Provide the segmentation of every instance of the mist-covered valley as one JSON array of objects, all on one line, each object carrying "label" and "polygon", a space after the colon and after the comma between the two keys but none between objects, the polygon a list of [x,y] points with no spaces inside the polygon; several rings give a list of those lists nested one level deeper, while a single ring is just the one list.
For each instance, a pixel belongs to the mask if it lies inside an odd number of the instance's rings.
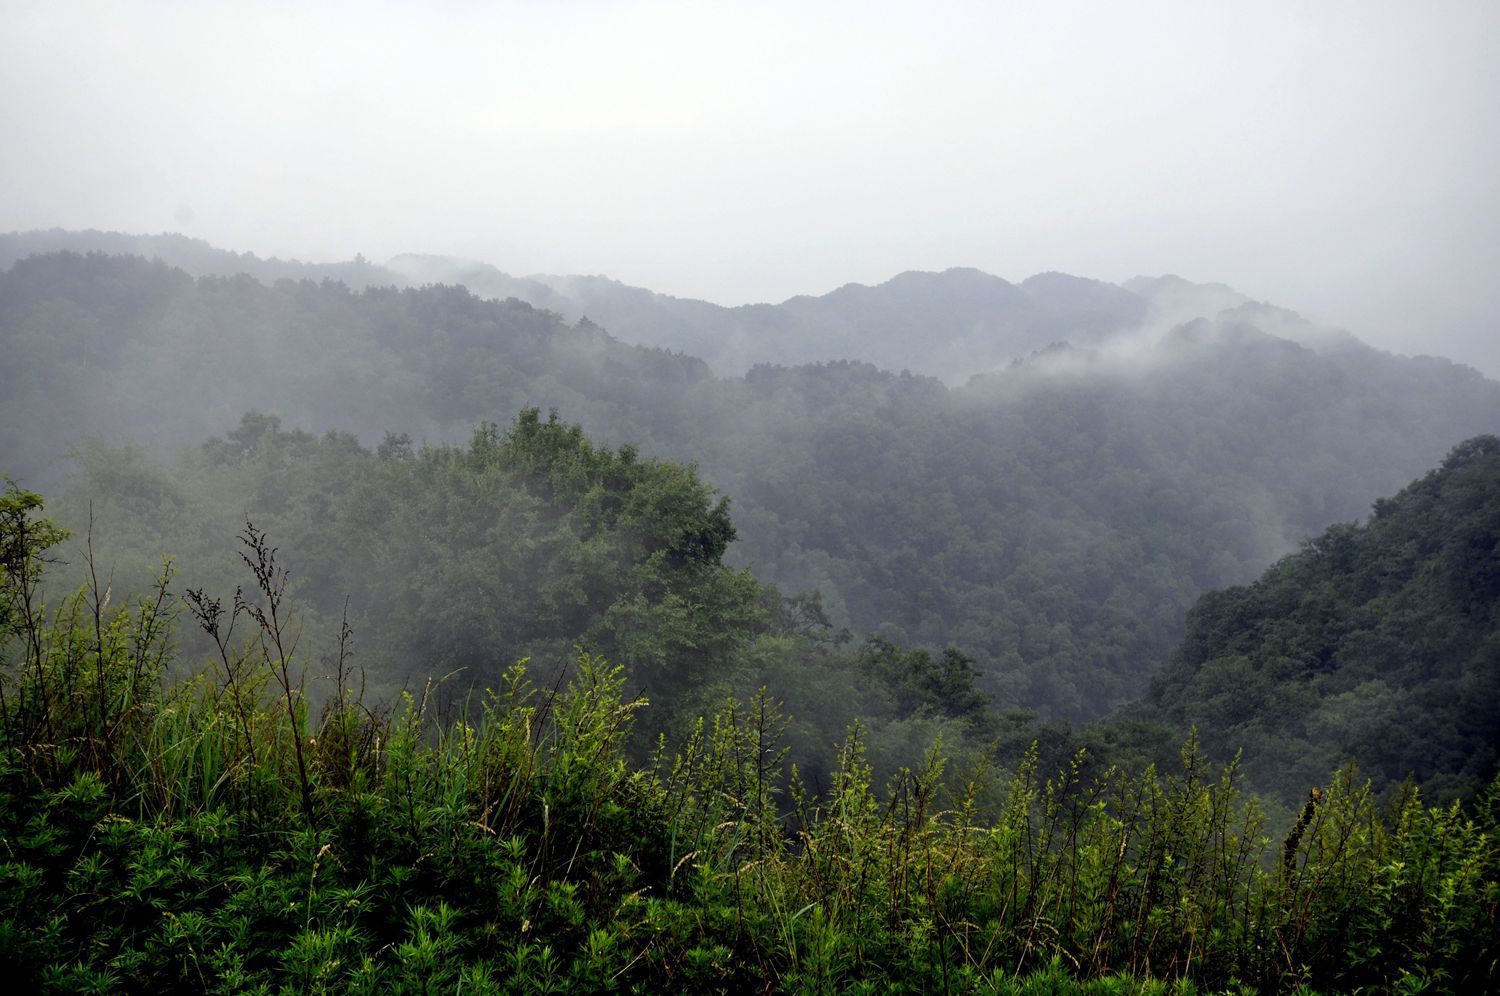
[{"label": "mist-covered valley", "polygon": [[0,516],[0,978],[21,993],[596,993],[1291,994],[1500,992],[1500,19],[1488,0],[1360,4],[838,3],[162,4],[79,0],[0,6]]},{"label": "mist-covered valley", "polygon": [[[591,441],[694,467],[705,486],[727,500],[736,537],[723,559],[788,595],[816,595],[831,628],[937,652],[950,646],[972,659],[978,687],[1002,710],[1031,710],[1046,720],[1093,721],[1140,697],[1173,653],[1188,609],[1203,592],[1247,581],[1330,526],[1365,518],[1371,505],[1438,464],[1457,442],[1500,429],[1500,385],[1450,361],[1389,354],[1218,285],[1197,286],[1173,277],[1133,280],[1127,288],[1053,273],[1014,285],[973,271],[904,275],[873,289],[851,285],[816,300],[825,324],[868,329],[850,348],[878,357],[919,342],[932,357],[980,337],[990,354],[961,384],[879,366],[857,351],[836,362],[758,363],[737,376],[684,352],[624,342],[568,299],[552,298],[556,311],[450,284],[400,285],[394,271],[361,262],[318,266],[255,260],[178,238],[51,232],[6,237],[12,267],[0,277],[0,324],[7,341],[6,456],[19,482],[56,495],[76,535],[90,510],[110,567],[140,587],[164,551],[180,556],[188,573],[234,566],[240,521],[248,515],[326,579],[301,593],[326,614],[382,572],[351,555],[389,524],[338,534],[344,491],[394,456],[465,444],[484,423],[506,428],[526,408],[578,425]],[[490,636],[452,653],[403,644],[399,680],[525,657],[534,646]],[[482,632],[500,600],[466,597],[462,631]],[[392,592],[353,598],[355,618],[388,619]],[[488,577],[504,591],[542,581],[496,563]],[[691,681],[713,683],[725,656],[695,664]],[[694,334],[736,339],[711,317]],[[674,302],[639,290],[630,296],[668,309]],[[457,582],[424,598],[458,597]],[[647,674],[646,660],[619,660]]]},{"label": "mist-covered valley", "polygon": [[[781,747],[755,746],[757,779],[794,777],[814,797],[832,801],[863,770],[871,791],[960,790],[957,771],[992,764],[1002,777],[965,803],[1012,820],[1026,771],[1107,784],[1121,772],[1170,770],[1188,737],[1187,779],[1163,790],[1198,795],[1196,764],[1235,764],[1230,783],[1258,792],[1293,855],[1316,810],[1306,792],[1350,760],[1362,766],[1339,805],[1408,805],[1413,783],[1444,805],[1480,799],[1499,764],[1500,384],[1448,359],[1393,354],[1226,287],[1162,275],[1114,283],[1050,272],[1014,283],[973,269],[902,273],[883,283],[734,309],[662,295],[597,276],[510,276],[489,265],[433,255],[314,264],[260,258],[180,237],[51,230],[0,237],[0,468],[10,475],[6,621],[15,696],[46,694],[24,676],[63,651],[43,649],[44,604],[98,618],[151,587],[170,556],[162,613],[177,616],[173,646],[158,657],[169,684],[208,681],[219,716],[254,699],[235,676],[258,660],[296,724],[343,722],[373,723],[414,693],[441,725],[526,667],[540,690],[601,677],[590,660],[618,665],[618,705],[649,703],[611,749],[638,764],[652,749],[704,749],[702,721],[725,702],[774,706]],[[43,552],[28,545],[42,510],[71,536]],[[734,705],[714,721],[715,750],[742,750]],[[303,818],[314,819],[313,782],[298,751]],[[354,673],[368,720],[343,711]],[[757,820],[780,821],[774,792],[755,801]],[[1268,961],[1262,979],[1293,977]]]}]

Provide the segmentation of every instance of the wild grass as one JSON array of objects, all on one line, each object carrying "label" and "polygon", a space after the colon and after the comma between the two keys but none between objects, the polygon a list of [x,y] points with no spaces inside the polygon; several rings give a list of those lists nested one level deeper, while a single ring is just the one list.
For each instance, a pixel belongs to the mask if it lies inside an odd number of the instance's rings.
[{"label": "wild grass", "polygon": [[[584,653],[559,684],[537,689],[521,664],[440,720],[430,685],[384,710],[367,707],[342,654],[323,707],[312,709],[276,598],[284,577],[264,536],[247,529],[247,562],[255,583],[226,604],[198,591],[174,601],[168,572],[146,597],[118,602],[96,584],[49,609],[37,594],[44,532],[13,490],[5,512],[34,525],[29,544],[5,548],[6,668],[0,694],[0,964],[12,986],[31,991],[358,992],[756,992],[1189,993],[1203,991],[1487,991],[1497,987],[1497,786],[1468,807],[1426,808],[1415,786],[1384,811],[1350,765],[1312,795],[1291,834],[1272,840],[1257,801],[1240,790],[1235,766],[1211,767],[1190,738],[1175,769],[1082,776],[1083,758],[1059,773],[1041,772],[1034,753],[1011,773],[933,750],[885,785],[874,785],[859,729],[852,729],[820,794],[784,763],[782,710],[769,694],[725,707],[645,763],[631,762],[625,738],[646,702],[626,699],[623,670]],[[166,680],[176,605],[215,641],[218,657],[191,681]]]}]

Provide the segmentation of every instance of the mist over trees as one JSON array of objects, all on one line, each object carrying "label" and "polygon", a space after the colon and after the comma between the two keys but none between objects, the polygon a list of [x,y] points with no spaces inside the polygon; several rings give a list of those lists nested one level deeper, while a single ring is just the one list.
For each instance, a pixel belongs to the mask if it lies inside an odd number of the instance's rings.
[{"label": "mist over trees", "polygon": [[1197,602],[1188,616],[1187,631],[1169,666],[1154,680],[1149,701],[1171,725],[1195,724],[1206,747],[1223,756],[1243,746],[1248,775],[1264,786],[1313,784],[1338,759],[1358,757],[1361,773],[1385,791],[1411,776],[1438,800],[1473,796],[1495,775],[1500,734],[1500,542],[1500,439],[1483,435],[1457,446],[1442,465],[1390,498],[1377,501],[1367,523],[1334,526],[1270,568],[1254,584],[1211,592]]},{"label": "mist over trees", "polygon": [[[1454,441],[1500,427],[1500,386],[1445,360],[1398,358],[1341,338],[1315,350],[1231,319],[1192,322],[1136,344],[1053,347],[958,388],[852,361],[796,367],[759,365],[737,379],[717,378],[695,357],[624,345],[590,322],[568,322],[518,301],[486,301],[456,287],[350,290],[340,283],[201,276],[131,257],[52,255],[24,259],[0,277],[0,326],[9,354],[3,422],[13,472],[30,485],[60,485],[70,445],[81,458],[79,487],[108,489],[111,458],[78,442],[92,437],[109,446],[150,439],[156,454],[235,430],[246,410],[276,412],[284,429],[348,432],[372,448],[389,433],[431,443],[462,442],[481,421],[505,421],[522,408],[554,409],[598,440],[697,465],[704,479],[733,501],[739,538],[726,556],[788,592],[819,591],[833,625],[938,649],[953,644],[974,657],[982,686],[1002,703],[1072,719],[1092,718],[1142,693],[1180,634],[1182,613],[1203,590],[1247,580],[1310,534],[1362,515],[1371,503],[1437,463]],[[1208,287],[1216,306],[1236,301]]]},{"label": "mist over trees", "polygon": [[[0,823],[9,847],[0,875],[0,960],[20,988],[101,992],[144,983],[163,989],[232,991],[290,983],[317,991],[573,991],[923,989],[969,992],[1132,991],[1163,994],[1199,985],[1230,991],[1427,987],[1433,980],[1480,992],[1493,984],[1496,785],[1470,807],[1428,808],[1411,788],[1384,812],[1350,767],[1310,794],[1282,843],[1273,847],[1257,800],[1242,797],[1234,766],[1210,765],[1190,736],[1169,771],[1085,773],[1082,753],[1058,771],[1029,749],[1000,788],[983,756],[951,773],[940,741],[877,788],[861,726],[852,725],[822,786],[783,766],[786,717],[764,690],[748,703],[730,701],[643,762],[626,749],[644,700],[626,697],[626,671],[581,652],[568,680],[542,691],[521,664],[503,671],[479,699],[435,710],[429,687],[373,709],[339,651],[332,695],[317,714],[307,708],[305,680],[291,678],[288,573],[262,531],[245,526],[242,562],[253,579],[232,601],[189,588],[184,602],[221,654],[185,680],[166,681],[174,638],[170,578],[120,604],[93,580],[50,614],[41,599],[49,549],[64,538],[34,494],[9,486],[0,497],[0,635],[10,666],[0,712]],[[869,678],[962,676],[962,661],[949,654],[934,675],[914,656],[875,640]],[[524,419],[505,445],[520,460],[558,427]],[[580,478],[547,459],[546,480]],[[253,632],[241,645],[228,635],[237,622]]]},{"label": "mist over trees", "polygon": [[[662,988],[897,986],[993,991],[1083,977],[1126,986],[1154,973],[1227,988],[1492,982],[1500,728],[1500,385],[1445,359],[1397,357],[1223,286],[1147,277],[1119,286],[1053,273],[1014,284],[973,270],[904,274],[884,284],[737,310],[663,297],[597,277],[523,278],[436,256],[314,265],[244,256],[181,238],[48,231],[0,238],[0,466],[14,477],[0,501],[0,819],[14,859],[0,870],[0,962],[39,986],[107,989],[124,978],[300,981],[310,987],[486,984],[505,957],[515,986],[566,977],[580,991]],[[182,911],[160,937],[160,909]]]},{"label": "mist over trees", "polygon": [[1061,341],[1085,346],[1121,338],[1152,340],[1179,324],[1200,318],[1247,322],[1273,334],[1316,348],[1359,345],[1348,332],[1315,325],[1293,312],[1253,300],[1222,284],[1194,284],[1174,276],[1138,277],[1119,285],[1053,272],[1038,274],[1016,284],[974,269],[954,268],[941,273],[908,271],[874,287],[850,283],[821,296],[797,296],[779,304],[757,304],[728,308],[699,300],[675,298],[599,276],[537,274],[515,277],[483,262],[435,255],[400,254],[380,265],[365,259],[334,263],[307,263],[232,252],[177,234],[146,235],[54,230],[0,234],[0,269],[33,255],[63,252],[132,255],[161,261],[194,276],[250,276],[267,284],[280,280],[335,280],[357,290],[373,287],[414,288],[437,284],[463,286],[478,297],[504,301],[512,298],[558,314],[571,324],[587,319],[624,343],[672,350],[703,359],[717,375],[738,377],[757,364],[795,365],[842,360],[866,361],[887,370],[935,376],[954,386]]}]

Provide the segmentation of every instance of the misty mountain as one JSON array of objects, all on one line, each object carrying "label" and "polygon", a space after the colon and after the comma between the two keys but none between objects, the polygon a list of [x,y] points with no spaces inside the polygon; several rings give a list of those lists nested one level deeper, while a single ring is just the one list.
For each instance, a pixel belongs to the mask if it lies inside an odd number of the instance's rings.
[{"label": "misty mountain", "polygon": [[620,345],[594,327],[567,327],[554,315],[518,301],[485,301],[453,286],[416,291],[374,286],[355,293],[342,283],[282,280],[268,286],[246,275],[199,277],[141,257],[61,254],[24,259],[0,276],[0,333],[8,357],[1,367],[0,448],[10,472],[36,487],[52,488],[60,479],[68,446],[84,438],[149,442],[160,453],[233,427],[247,409],[272,408],[294,424],[346,431],[376,442],[389,430],[436,442],[463,440],[480,420],[531,405],[555,407],[616,426],[611,439],[650,438],[653,434],[628,413],[598,407],[604,398],[654,395],[667,386],[709,375],[699,360]]},{"label": "misty mountain", "polygon": [[142,235],[92,230],[76,231],[55,229],[40,231],[0,233],[0,270],[30,256],[61,252],[130,255],[160,261],[194,276],[233,276],[243,274],[267,283],[282,279],[338,281],[356,289],[374,286],[404,286],[408,283],[398,272],[378,266],[360,257],[350,261],[315,263],[259,257],[253,253],[218,249],[205,241],[173,233]]},{"label": "misty mountain", "polygon": [[439,256],[398,256],[386,265],[410,283],[457,283],[484,297],[515,297],[575,322],[586,317],[624,342],[673,350],[701,358],[720,376],[739,376],[758,363],[792,365],[843,360],[865,361],[883,369],[928,375],[956,385],[1060,342],[1083,346],[1154,340],[1173,327],[1199,319],[1239,322],[1321,351],[1363,346],[1351,333],[1315,324],[1292,311],[1252,299],[1223,284],[1195,284],[1176,276],[1138,277],[1119,285],[1053,272],[1033,275],[1017,285],[974,269],[956,268],[939,273],[908,271],[874,287],[852,283],[820,296],[797,296],[781,303],[729,307],[656,293],[601,276],[511,276],[487,264]]},{"label": "misty mountain", "polygon": [[1433,799],[1445,800],[1475,793],[1495,775],[1500,735],[1500,440],[1486,435],[1458,445],[1441,465],[1391,498],[1378,500],[1367,522],[1334,525],[1273,566],[1252,584],[1208,593],[1193,606],[1182,645],[1152,687],[1151,702],[1158,717],[1178,727],[1195,724],[1205,745],[1225,757],[1244,747],[1246,770],[1257,784],[1292,802],[1345,758],[1356,758],[1362,774],[1386,790],[1413,774]]},{"label": "misty mountain", "polygon": [[[725,557],[791,593],[817,588],[833,624],[937,649],[952,643],[974,657],[982,686],[1000,702],[1083,719],[1139,695],[1175,645],[1184,612],[1204,590],[1247,581],[1306,537],[1352,517],[1438,461],[1456,440],[1500,429],[1500,386],[1447,360],[1399,358],[1355,343],[1320,352],[1237,321],[1198,321],[1130,346],[1053,347],[959,388],[857,362],[755,367],[739,378],[716,378],[694,357],[623,344],[591,323],[567,321],[517,300],[489,301],[456,287],[351,289],[329,282],[199,277],[141,258],[62,254],[25,259],[0,276],[0,434],[2,465],[34,487],[57,488],[71,447],[83,472],[74,485],[105,500],[157,492],[146,455],[79,445],[86,438],[154,443],[157,452],[233,430],[249,408],[276,413],[289,428],[348,432],[373,447],[389,433],[431,443],[463,441],[479,421],[507,421],[523,407],[554,408],[606,445],[637,444],[643,453],[697,463],[705,480],[732,499],[740,538]],[[1022,290],[973,273],[961,277],[981,293],[1021,301]],[[1056,297],[1067,278],[1032,285]],[[868,290],[848,289],[827,309]],[[1086,295],[1075,312],[1100,310]]]},{"label": "misty mountain", "polygon": [[1204,322],[1180,329],[1126,359],[1077,349],[1055,349],[958,390],[853,365],[753,369],[745,380],[763,413],[706,433],[700,456],[708,476],[736,498],[746,560],[790,590],[813,586],[858,629],[886,626],[897,639],[953,643],[975,655],[999,701],[1039,705],[1073,718],[1090,715],[1093,701],[1130,699],[1176,642],[1182,614],[1201,590],[1244,581],[1329,523],[1350,519],[1442,457],[1454,440],[1500,422],[1500,386],[1446,361],[1408,360],[1373,351],[1328,356],[1240,324]]},{"label": "misty mountain", "polygon": [[1055,273],[1035,276],[1018,285],[974,269],[953,269],[940,273],[908,271],[874,287],[851,283],[821,296],[798,296],[781,303],[728,307],[658,294],[602,277],[537,275],[520,281],[497,272],[478,274],[457,261],[452,267],[431,271],[445,281],[464,283],[478,294],[512,295],[575,320],[585,316],[626,342],[675,350],[702,358],[719,375],[739,375],[758,363],[799,364],[853,359],[894,371],[908,370],[956,383],[1059,340],[1090,342],[1136,326],[1147,314],[1148,302],[1116,286]]},{"label": "misty mountain", "polygon": [[449,284],[462,286],[479,297],[500,300],[514,298],[538,307],[556,312],[574,322],[585,315],[571,298],[556,290],[541,278],[514,277],[487,263],[437,255],[408,253],[398,255],[387,261],[383,269],[393,276],[395,285],[416,287],[434,284]]},{"label": "misty mountain", "polygon": [[656,293],[602,276],[548,275],[514,276],[481,261],[441,255],[406,253],[378,265],[366,260],[314,264],[226,251],[177,234],[145,235],[54,230],[0,235],[0,268],[35,254],[63,251],[138,256],[159,260],[195,276],[250,276],[266,284],[282,279],[339,281],[356,290],[372,287],[414,288],[434,284],[462,286],[478,297],[503,301],[512,298],[555,313],[573,324],[587,319],[622,342],[684,353],[703,360],[720,376],[738,376],[760,363],[791,365],[844,360],[867,362],[883,369],[935,376],[954,386],[1060,342],[1081,345],[1151,342],[1172,327],[1198,319],[1237,321],[1323,351],[1362,346],[1349,332],[1315,325],[1294,312],[1254,300],[1223,284],[1195,284],[1172,275],[1133,278],[1122,286],[1054,272],[1033,275],[1017,285],[974,269],[955,268],[940,273],[909,271],[876,286],[851,283],[820,296],[798,296],[781,303],[731,307]]},{"label": "misty mountain", "polygon": [[1202,318],[1250,324],[1265,332],[1320,351],[1359,349],[1367,347],[1348,331],[1319,325],[1290,310],[1252,299],[1221,283],[1195,284],[1172,274],[1156,277],[1137,277],[1125,282],[1122,288],[1143,298],[1148,304],[1146,324],[1155,329],[1167,329]]}]

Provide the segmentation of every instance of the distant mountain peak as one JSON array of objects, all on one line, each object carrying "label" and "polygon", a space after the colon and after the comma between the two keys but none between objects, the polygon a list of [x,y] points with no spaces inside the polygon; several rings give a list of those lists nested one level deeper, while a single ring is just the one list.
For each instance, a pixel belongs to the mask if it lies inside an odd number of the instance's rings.
[{"label": "distant mountain peak", "polygon": [[1164,274],[1154,277],[1139,275],[1124,282],[1123,287],[1129,291],[1147,296],[1167,292],[1186,292],[1209,293],[1235,298],[1240,303],[1250,302],[1250,298],[1226,284],[1216,282],[1200,283],[1189,281],[1175,274]]},{"label": "distant mountain peak", "polygon": [[876,285],[851,282],[820,295],[799,295],[781,302],[725,307],[706,301],[665,295],[603,275],[511,275],[482,260],[434,253],[401,253],[379,266],[361,258],[343,263],[302,263],[219,250],[200,239],[171,233],[151,235],[55,231],[0,235],[0,269],[32,253],[66,251],[152,256],[197,276],[245,274],[267,283],[283,278],[342,281],[351,287],[461,285],[477,297],[499,300],[514,298],[575,323],[584,314],[621,341],[699,356],[719,374],[736,375],[761,362],[796,364],[848,359],[940,378],[955,385],[1061,340],[1091,348],[1140,333],[1155,335],[1195,319],[1238,321],[1322,352],[1367,348],[1347,333],[1319,326],[1289,311],[1253,299],[1223,283],[1195,283],[1175,274],[1138,276],[1120,285],[1057,271],[1038,272],[1017,283],[971,266],[903,271]]},{"label": "distant mountain peak", "polygon": [[920,287],[938,289],[960,286],[964,287],[1011,288],[1015,285],[1001,277],[973,267],[951,267],[941,271],[914,270],[904,271],[881,284],[876,288]]}]

